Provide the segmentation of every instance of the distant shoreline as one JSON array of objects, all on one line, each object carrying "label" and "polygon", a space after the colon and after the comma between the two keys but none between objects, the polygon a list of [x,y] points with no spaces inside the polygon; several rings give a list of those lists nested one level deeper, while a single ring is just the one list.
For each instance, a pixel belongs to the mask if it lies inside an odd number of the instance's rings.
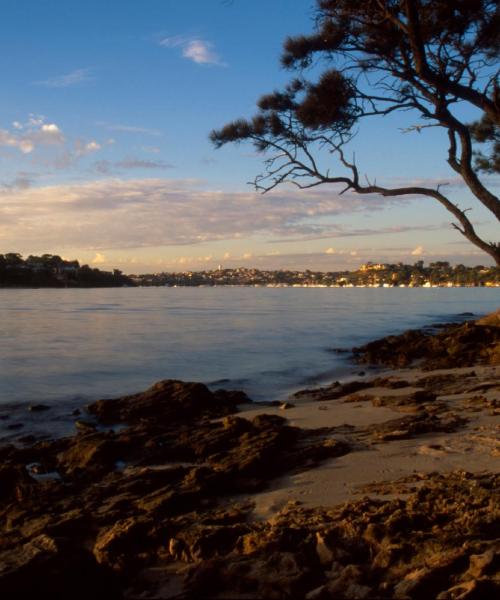
[{"label": "distant shoreline", "polygon": [[448,289],[467,288],[496,288],[500,287],[500,281],[486,285],[461,285],[451,284],[409,285],[386,285],[382,284],[374,285],[357,285],[349,284],[345,285],[283,284],[210,284],[184,285],[180,284],[172,285],[167,284],[161,285],[88,285],[84,286],[72,285],[53,286],[5,285],[0,284],[0,289],[47,289],[62,290],[69,289],[73,290],[78,289],[122,289],[127,288],[131,289],[156,287],[171,288],[249,288],[290,289],[354,289],[368,288],[375,289],[391,289],[444,288]]}]

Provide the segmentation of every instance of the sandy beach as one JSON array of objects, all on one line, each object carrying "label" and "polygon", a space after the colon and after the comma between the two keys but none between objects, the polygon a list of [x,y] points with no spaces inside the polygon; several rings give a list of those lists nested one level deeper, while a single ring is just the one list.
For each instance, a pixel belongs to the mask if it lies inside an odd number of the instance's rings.
[{"label": "sandy beach", "polygon": [[[477,366],[472,370],[468,368],[444,369],[429,372],[418,369],[387,370],[376,378],[387,378],[390,382],[408,382],[408,387],[389,389],[381,387],[368,387],[361,393],[349,394],[338,399],[318,401],[311,397],[292,399],[288,409],[277,407],[256,408],[249,406],[242,414],[248,419],[260,414],[284,415],[292,426],[308,429],[326,428],[332,431],[331,435],[350,444],[352,452],[296,475],[286,477],[272,484],[272,489],[255,495],[256,511],[260,518],[270,518],[288,502],[299,502],[306,506],[326,506],[359,499],[366,494],[377,495],[377,484],[396,480],[420,473],[445,472],[463,469],[475,473],[500,468],[500,366]],[[404,399],[422,387],[418,383],[426,378],[442,379],[441,389],[434,384],[440,414],[461,416],[467,420],[458,431],[450,432],[433,431],[405,439],[379,440],[368,432],[369,428],[426,409],[425,405],[375,406],[378,398]],[[380,491],[385,496],[384,486],[380,485]]]}]

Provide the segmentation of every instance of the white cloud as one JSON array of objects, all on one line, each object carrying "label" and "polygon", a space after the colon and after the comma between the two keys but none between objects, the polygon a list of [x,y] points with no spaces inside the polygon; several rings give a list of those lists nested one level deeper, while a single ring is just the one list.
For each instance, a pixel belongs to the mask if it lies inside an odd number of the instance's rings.
[{"label": "white cloud", "polygon": [[15,120],[12,125],[14,130],[10,131],[4,129],[0,129],[0,146],[15,148],[19,150],[22,154],[30,154],[35,150],[37,146],[58,145],[64,143],[64,137],[60,128],[54,123],[45,123],[45,117],[41,116],[30,115],[28,121],[23,124]]},{"label": "white cloud", "polygon": [[423,246],[420,245],[416,247],[411,253],[412,256],[421,256],[424,254],[424,250]]},{"label": "white cloud", "polygon": [[86,68],[81,69],[77,69],[66,74],[39,81],[35,81],[34,84],[54,88],[65,88],[91,81],[94,79],[90,74],[92,69]]},{"label": "white cloud", "polygon": [[325,254],[332,255],[336,254],[337,251],[332,247],[330,247],[325,250]]},{"label": "white cloud", "polygon": [[51,135],[60,135],[61,131],[59,127],[55,124],[53,123],[49,123],[51,124],[42,124],[41,129],[42,132],[47,133]]},{"label": "white cloud", "polygon": [[218,55],[213,50],[213,44],[199,40],[192,40],[184,47],[182,53],[185,58],[189,59],[198,64],[208,64],[221,65],[220,60]]},{"label": "white cloud", "polygon": [[89,152],[93,152],[97,151],[101,149],[101,145],[95,141],[91,141],[85,145],[85,149]]},{"label": "white cloud", "polygon": [[82,157],[99,151],[103,147],[97,141],[93,140],[87,142],[79,139],[74,142],[74,150],[72,153],[70,152],[72,159]]},{"label": "white cloud", "polygon": [[159,43],[162,46],[168,48],[181,48],[183,57],[196,63],[197,64],[206,65],[227,66],[221,60],[218,54],[215,52],[213,43],[197,38],[189,38],[182,36],[174,36],[161,39]]}]

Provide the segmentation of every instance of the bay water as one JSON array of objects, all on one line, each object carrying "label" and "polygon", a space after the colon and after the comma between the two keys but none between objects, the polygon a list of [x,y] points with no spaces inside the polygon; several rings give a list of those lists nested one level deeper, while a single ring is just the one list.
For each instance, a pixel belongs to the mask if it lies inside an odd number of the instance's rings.
[{"label": "bay water", "polygon": [[[497,309],[500,304],[500,290],[495,288],[283,288],[214,287],[185,288],[145,288],[79,289],[0,289],[0,428],[6,437],[43,426],[43,432],[56,434],[70,422],[71,410],[93,400],[141,391],[160,379],[172,378],[207,383],[211,388],[242,389],[255,401],[283,399],[295,390],[351,376],[359,370],[345,354],[333,352],[337,348],[351,348],[382,336],[432,324],[474,318]],[[52,409],[39,413],[27,413],[28,404],[46,404]]]}]

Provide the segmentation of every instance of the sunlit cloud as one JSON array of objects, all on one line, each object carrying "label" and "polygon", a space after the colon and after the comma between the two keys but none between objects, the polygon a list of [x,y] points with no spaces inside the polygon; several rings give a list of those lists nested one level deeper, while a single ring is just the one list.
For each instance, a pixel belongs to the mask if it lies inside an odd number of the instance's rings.
[{"label": "sunlit cloud", "polygon": [[105,256],[101,253],[96,253],[95,256],[91,262],[91,263],[95,265],[102,264],[106,262],[106,260]]},{"label": "sunlit cloud", "polygon": [[30,115],[26,123],[21,123],[16,121],[12,124],[13,130],[0,129],[0,146],[2,146],[16,149],[23,154],[30,154],[35,150],[37,146],[60,145],[64,143],[64,136],[58,124],[45,122],[45,117],[37,115]]},{"label": "sunlit cloud", "polygon": [[[143,179],[125,180],[114,178],[83,183],[36,187],[20,190],[5,189],[0,195],[0,239],[8,245],[22,241],[26,246],[40,248],[56,240],[62,251],[65,247],[95,249],[124,248],[170,245],[187,245],[220,240],[237,240],[259,235],[272,236],[287,240],[301,234],[325,235],[332,230],[332,224],[325,218],[352,213],[380,210],[396,200],[345,195],[339,198],[335,194],[312,190],[305,192],[284,189],[265,195],[252,192],[226,192],[202,189],[200,183],[192,180],[158,179]],[[310,224],[310,207],[314,207],[316,223]],[[9,226],[4,225],[8,216]]]},{"label": "sunlit cloud", "polygon": [[172,48],[180,48],[183,57],[197,64],[205,65],[227,66],[220,58],[219,55],[215,52],[213,43],[199,38],[192,38],[181,36],[173,36],[161,39],[159,43],[161,47]]},{"label": "sunlit cloud", "polygon": [[424,250],[423,246],[420,245],[416,247],[411,253],[412,256],[421,256],[424,254]]},{"label": "sunlit cloud", "polygon": [[76,140],[75,143],[74,153],[76,157],[82,157],[97,152],[102,149],[101,144],[94,140],[87,142],[80,140]]},{"label": "sunlit cloud", "polygon": [[66,74],[39,81],[35,81],[34,84],[52,88],[64,88],[82,84],[94,80],[94,77],[91,76],[91,68],[83,68],[81,69],[77,69]]}]

